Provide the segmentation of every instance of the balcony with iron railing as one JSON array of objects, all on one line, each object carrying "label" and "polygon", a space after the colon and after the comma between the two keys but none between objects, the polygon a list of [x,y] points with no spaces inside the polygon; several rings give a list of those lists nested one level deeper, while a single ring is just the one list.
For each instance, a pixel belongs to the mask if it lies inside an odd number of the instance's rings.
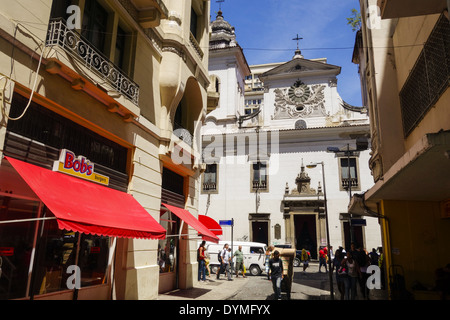
[{"label": "balcony with iron railing", "polygon": [[216,191],[216,189],[217,185],[215,181],[209,181],[207,182],[203,182],[203,191]]},{"label": "balcony with iron railing", "polygon": [[359,183],[357,178],[342,178],[341,181],[341,188],[344,190],[348,190],[350,187],[355,190],[359,188]]},{"label": "balcony with iron railing", "polygon": [[204,55],[203,51],[200,46],[197,40],[194,35],[193,35],[191,31],[189,35],[189,40],[190,44],[198,56],[199,56],[200,60],[203,60]]},{"label": "balcony with iron railing", "polygon": [[113,88],[116,91],[131,101],[137,106],[139,102],[139,86],[134,82],[119,68],[92,45],[82,36],[74,30],[68,28],[64,20],[60,18],[50,20],[46,42],[46,47],[57,46],[61,48],[68,54],[82,63],[89,70],[94,72]]},{"label": "balcony with iron railing", "polygon": [[252,180],[252,184],[253,190],[266,190],[267,188],[267,182],[263,180],[263,181],[254,180],[253,182]]},{"label": "balcony with iron railing", "polygon": [[449,36],[450,32],[450,24],[448,19],[445,14],[441,15],[432,31],[409,74],[399,94],[402,114],[403,127],[405,139],[418,127],[425,116],[436,104],[440,98],[450,86],[450,40]]},{"label": "balcony with iron railing", "polygon": [[178,123],[176,122],[174,122],[173,130],[173,134],[188,145],[188,146],[192,147],[193,145],[193,135],[186,129]]}]

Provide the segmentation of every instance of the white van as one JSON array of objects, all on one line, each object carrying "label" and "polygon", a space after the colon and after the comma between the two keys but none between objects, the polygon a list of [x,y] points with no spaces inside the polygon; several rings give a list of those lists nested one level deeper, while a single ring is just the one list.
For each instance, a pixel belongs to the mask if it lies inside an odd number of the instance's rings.
[{"label": "white van", "polygon": [[[242,246],[242,250],[244,255],[244,264],[247,271],[252,275],[260,275],[265,269],[265,252],[267,248],[267,245],[263,243],[251,242],[233,241],[233,245],[232,252],[233,253],[237,250],[239,246]],[[205,248],[210,260],[209,266],[212,274],[215,274],[220,266],[220,262],[218,260],[218,253],[222,251],[225,244],[228,244],[231,249],[231,241],[219,241],[219,245],[211,242],[206,242]],[[199,242],[197,247],[199,247],[201,242]]]}]

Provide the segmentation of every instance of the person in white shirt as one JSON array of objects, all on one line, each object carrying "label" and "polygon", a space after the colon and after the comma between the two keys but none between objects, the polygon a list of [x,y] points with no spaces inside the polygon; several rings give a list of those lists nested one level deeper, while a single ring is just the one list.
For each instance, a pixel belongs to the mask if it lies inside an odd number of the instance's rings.
[{"label": "person in white shirt", "polygon": [[227,276],[229,281],[232,281],[231,275],[231,271],[230,267],[232,256],[231,251],[228,246],[228,244],[226,244],[224,249],[222,252],[222,260],[224,264]]}]

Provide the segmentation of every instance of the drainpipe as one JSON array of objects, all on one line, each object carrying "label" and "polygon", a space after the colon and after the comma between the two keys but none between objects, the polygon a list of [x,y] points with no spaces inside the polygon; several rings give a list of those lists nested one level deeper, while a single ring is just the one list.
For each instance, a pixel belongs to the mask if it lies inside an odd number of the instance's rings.
[{"label": "drainpipe", "polygon": [[[391,295],[391,284],[390,280],[391,276],[390,271],[390,267],[392,264],[391,248],[391,244],[390,229],[389,220],[385,218],[386,219],[381,219],[381,226],[383,231],[382,235],[383,237],[382,242],[383,240],[383,252],[385,278],[385,290],[387,289],[389,298]],[[385,217],[385,204],[383,199],[379,205],[379,211],[381,211],[381,216]]]}]

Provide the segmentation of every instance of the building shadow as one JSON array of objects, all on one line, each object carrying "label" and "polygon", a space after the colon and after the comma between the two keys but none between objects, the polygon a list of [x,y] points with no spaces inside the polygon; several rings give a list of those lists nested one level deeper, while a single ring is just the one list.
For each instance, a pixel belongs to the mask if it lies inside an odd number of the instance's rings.
[{"label": "building shadow", "polygon": [[179,289],[171,291],[167,293],[161,295],[168,296],[182,298],[196,299],[211,291],[210,289],[196,288],[191,288],[187,290],[183,290]]}]

